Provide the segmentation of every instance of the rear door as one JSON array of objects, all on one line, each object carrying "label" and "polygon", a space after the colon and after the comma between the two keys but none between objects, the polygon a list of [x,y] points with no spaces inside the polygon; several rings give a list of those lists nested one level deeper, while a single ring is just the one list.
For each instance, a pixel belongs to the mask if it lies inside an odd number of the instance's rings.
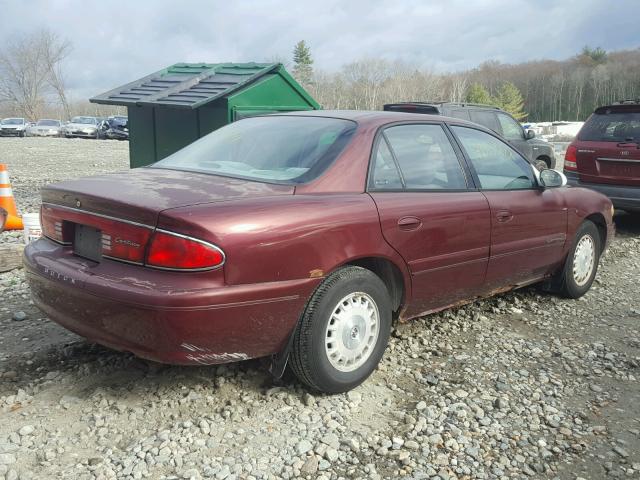
[{"label": "rear door", "polygon": [[539,189],[532,166],[516,151],[497,137],[471,127],[451,126],[452,130],[462,146],[472,167],[476,183],[489,202],[491,213],[491,247],[486,280],[487,292],[502,287],[519,285],[538,279],[551,272],[562,260],[567,227],[567,211],[561,189]]},{"label": "rear door", "polygon": [[473,297],[481,290],[487,264],[490,236],[489,206],[485,197],[474,188],[468,172],[461,164],[461,152],[451,143],[449,134],[441,124],[405,124],[388,127],[379,135],[374,149],[368,190],[377,205],[384,237],[405,260],[411,272],[413,296],[408,316],[447,306],[459,300]]},{"label": "rear door", "polygon": [[592,183],[640,186],[640,105],[621,105],[599,108],[587,121],[578,134],[576,145],[577,149],[576,160],[580,181],[587,183]]}]

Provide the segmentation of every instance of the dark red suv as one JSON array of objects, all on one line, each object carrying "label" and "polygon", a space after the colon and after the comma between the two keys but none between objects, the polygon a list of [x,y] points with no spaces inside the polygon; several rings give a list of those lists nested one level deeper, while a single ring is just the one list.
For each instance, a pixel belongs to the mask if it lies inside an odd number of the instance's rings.
[{"label": "dark red suv", "polygon": [[565,158],[564,168],[569,184],[591,188],[608,196],[616,208],[631,211],[640,211],[640,101],[625,101],[618,104],[599,107],[587,120],[575,139],[568,147]]}]

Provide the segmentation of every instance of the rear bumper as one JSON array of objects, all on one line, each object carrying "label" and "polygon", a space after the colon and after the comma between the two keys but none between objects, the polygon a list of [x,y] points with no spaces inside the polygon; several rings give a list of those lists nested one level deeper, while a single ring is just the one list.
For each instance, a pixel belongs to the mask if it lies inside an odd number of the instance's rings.
[{"label": "rear bumper", "polygon": [[588,188],[603,194],[609,198],[615,207],[623,210],[640,211],[640,187],[622,186],[607,184],[598,184],[581,182],[577,173],[565,171],[566,176],[569,184],[574,186]]},{"label": "rear bumper", "polygon": [[117,350],[131,352],[140,357],[169,364],[214,364],[231,362],[270,355],[279,351],[294,328],[308,297],[320,279],[308,279],[235,286],[213,285],[210,272],[190,273],[163,272],[107,260],[98,265],[74,256],[68,249],[46,239],[41,239],[28,245],[24,255],[26,274],[35,304],[53,320],[68,329],[92,341]]},{"label": "rear bumper", "polygon": [[97,138],[97,132],[88,133],[86,132],[65,132],[66,133],[64,135],[68,138],[78,137],[79,138]]}]

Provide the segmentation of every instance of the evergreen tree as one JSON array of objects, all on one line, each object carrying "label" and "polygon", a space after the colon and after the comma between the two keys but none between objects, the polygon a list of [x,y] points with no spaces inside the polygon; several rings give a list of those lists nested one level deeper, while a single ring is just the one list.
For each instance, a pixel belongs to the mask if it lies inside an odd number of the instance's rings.
[{"label": "evergreen tree", "polygon": [[482,85],[478,83],[473,83],[470,87],[467,93],[466,98],[466,102],[470,103],[487,104],[492,104],[493,101],[489,93]]},{"label": "evergreen tree", "polygon": [[313,73],[313,61],[310,50],[305,41],[301,39],[295,46],[293,52],[293,63],[294,61],[293,73],[294,77],[303,85],[307,85],[311,84]]},{"label": "evergreen tree", "polygon": [[524,119],[529,115],[523,110],[524,106],[524,100],[518,88],[512,82],[505,82],[500,88],[497,95],[494,100],[494,103],[499,107],[511,114],[515,119],[519,121]]},{"label": "evergreen tree", "polygon": [[605,63],[607,60],[607,52],[603,49],[601,47],[591,48],[588,45],[582,48],[581,56],[586,59],[591,63],[597,65]]}]

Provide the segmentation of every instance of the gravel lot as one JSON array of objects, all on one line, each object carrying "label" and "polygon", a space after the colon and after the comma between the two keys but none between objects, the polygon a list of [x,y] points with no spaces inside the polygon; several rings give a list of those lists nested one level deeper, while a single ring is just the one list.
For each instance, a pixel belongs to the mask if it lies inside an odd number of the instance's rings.
[{"label": "gravel lot", "polygon": [[[448,479],[495,478],[640,478],[640,217],[617,215],[618,235],[603,262],[591,292],[577,302],[560,299],[529,288],[428,317],[397,327],[381,366],[365,384],[344,396],[313,396],[290,377],[275,383],[261,360],[215,367],[175,367],[153,364],[91,344],[50,322],[32,305],[21,269],[0,276],[0,480],[30,479],[199,478],[232,479],[312,478],[317,479],[433,478]],[[109,141],[0,138],[0,162],[8,163],[16,197],[22,211],[37,211],[39,186],[51,181],[128,167],[128,144]],[[21,241],[19,234],[3,233],[0,242]]]}]

